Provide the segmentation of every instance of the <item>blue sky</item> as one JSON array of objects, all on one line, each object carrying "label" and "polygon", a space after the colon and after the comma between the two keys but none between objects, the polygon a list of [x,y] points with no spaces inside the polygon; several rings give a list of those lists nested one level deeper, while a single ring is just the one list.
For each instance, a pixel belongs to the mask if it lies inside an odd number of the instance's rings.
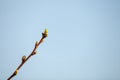
[{"label": "blue sky", "polygon": [[18,75],[13,78],[13,80],[120,80],[120,0],[0,0],[0,52],[1,50],[0,57],[0,79],[5,80],[9,77],[18,66],[21,62],[21,57],[24,55],[28,56],[33,49],[35,42],[41,38],[41,34],[46,27],[49,31],[49,36],[45,40],[43,44],[37,49],[38,53],[29,60],[20,70]]}]

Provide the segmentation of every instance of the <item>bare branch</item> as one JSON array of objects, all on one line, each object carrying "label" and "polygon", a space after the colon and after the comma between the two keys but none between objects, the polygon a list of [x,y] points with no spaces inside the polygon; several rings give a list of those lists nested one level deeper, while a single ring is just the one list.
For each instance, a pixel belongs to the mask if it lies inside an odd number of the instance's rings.
[{"label": "bare branch", "polygon": [[35,43],[35,46],[33,50],[28,57],[24,56],[22,58],[22,62],[21,63],[14,72],[7,80],[11,80],[12,78],[18,74],[18,72],[22,66],[26,63],[29,58],[37,53],[36,50],[41,43],[43,42],[44,38],[46,38],[48,35],[48,30],[46,28],[45,30],[42,34],[42,39],[41,37],[40,41]]}]

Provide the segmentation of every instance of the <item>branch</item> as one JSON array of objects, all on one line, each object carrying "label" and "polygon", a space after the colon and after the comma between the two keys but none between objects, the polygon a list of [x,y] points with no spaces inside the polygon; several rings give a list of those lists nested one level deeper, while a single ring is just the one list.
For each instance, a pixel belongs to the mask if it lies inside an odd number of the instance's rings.
[{"label": "branch", "polygon": [[36,50],[41,43],[43,42],[44,38],[46,38],[48,35],[48,30],[46,28],[43,34],[42,32],[42,37],[39,42],[37,42],[36,41],[35,46],[33,50],[27,58],[25,57],[27,56],[23,56],[22,58],[22,62],[21,63],[14,72],[7,80],[11,80],[12,78],[18,74],[18,72],[23,65],[27,62],[29,58],[37,53]]}]

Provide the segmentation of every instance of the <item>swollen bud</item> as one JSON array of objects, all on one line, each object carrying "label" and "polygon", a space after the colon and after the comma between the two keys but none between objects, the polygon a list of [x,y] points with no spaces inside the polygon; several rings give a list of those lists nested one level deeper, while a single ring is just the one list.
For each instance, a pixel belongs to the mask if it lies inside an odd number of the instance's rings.
[{"label": "swollen bud", "polygon": [[42,33],[43,38],[46,38],[48,35],[48,29],[45,29],[44,33]]},{"label": "swollen bud", "polygon": [[14,73],[16,76],[18,74],[18,70],[17,69]]},{"label": "swollen bud", "polygon": [[26,58],[25,54],[22,58],[22,62],[25,62]]},{"label": "swollen bud", "polygon": [[36,41],[35,46],[36,48],[39,44],[38,41]]},{"label": "swollen bud", "polygon": [[44,33],[47,34],[48,34],[48,29],[45,29]]}]

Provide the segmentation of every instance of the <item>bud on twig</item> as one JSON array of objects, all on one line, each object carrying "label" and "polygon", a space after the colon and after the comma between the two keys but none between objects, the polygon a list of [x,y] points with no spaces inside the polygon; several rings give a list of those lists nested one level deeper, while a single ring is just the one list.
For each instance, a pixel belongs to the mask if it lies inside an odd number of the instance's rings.
[{"label": "bud on twig", "polygon": [[42,32],[42,37],[45,38],[48,36],[48,30],[46,28],[43,34]]},{"label": "bud on twig", "polygon": [[36,47],[38,47],[39,44],[38,41],[36,41],[35,46]]},{"label": "bud on twig", "polygon": [[35,51],[31,54],[34,55],[38,52],[36,51]]},{"label": "bud on twig", "polygon": [[41,37],[40,41],[36,41],[35,46],[33,50],[29,55],[27,58],[25,55],[22,57],[22,62],[17,68],[14,72],[7,80],[11,80],[11,78],[12,78],[18,74],[18,70],[22,67],[29,58],[37,53],[36,49],[37,49],[39,45],[43,42],[44,38],[46,38],[48,35],[48,30],[46,28],[45,30],[42,34],[42,39]]},{"label": "bud on twig", "polygon": [[22,58],[22,62],[25,62],[26,58],[25,54]]},{"label": "bud on twig", "polygon": [[17,75],[18,74],[18,70],[15,70],[14,75]]},{"label": "bud on twig", "polygon": [[38,53],[36,52],[38,51],[34,51],[34,54]]}]

